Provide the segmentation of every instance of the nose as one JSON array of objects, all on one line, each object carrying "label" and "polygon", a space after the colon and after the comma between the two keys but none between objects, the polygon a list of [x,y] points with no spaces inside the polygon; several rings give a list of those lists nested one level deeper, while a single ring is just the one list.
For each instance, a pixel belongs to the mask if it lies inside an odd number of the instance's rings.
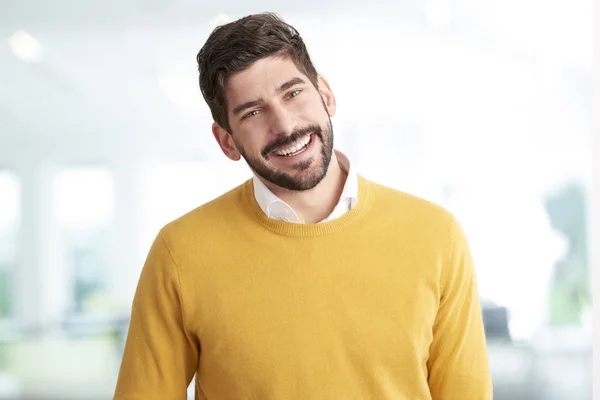
[{"label": "nose", "polygon": [[283,105],[276,105],[271,108],[270,119],[270,129],[272,134],[277,135],[288,135],[292,133],[296,125],[296,118],[294,114]]}]

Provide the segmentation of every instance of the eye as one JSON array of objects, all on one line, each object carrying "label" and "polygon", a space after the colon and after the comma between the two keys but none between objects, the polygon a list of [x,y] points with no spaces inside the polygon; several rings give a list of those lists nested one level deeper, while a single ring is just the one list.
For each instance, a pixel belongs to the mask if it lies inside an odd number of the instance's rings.
[{"label": "eye", "polygon": [[291,92],[287,95],[288,98],[292,98],[296,97],[300,94],[302,90],[298,89],[295,90]]},{"label": "eye", "polygon": [[244,115],[243,119],[244,119],[255,116],[256,115],[261,111],[258,110],[254,110]]}]

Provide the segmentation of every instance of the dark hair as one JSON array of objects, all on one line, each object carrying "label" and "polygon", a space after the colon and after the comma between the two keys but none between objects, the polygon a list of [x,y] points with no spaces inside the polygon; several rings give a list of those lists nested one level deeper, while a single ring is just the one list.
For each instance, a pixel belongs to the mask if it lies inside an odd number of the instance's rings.
[{"label": "dark hair", "polygon": [[302,73],[306,75],[313,85],[317,88],[317,72],[311,61],[303,40],[296,29],[282,20],[278,15],[271,13],[263,13],[247,16],[227,24],[217,27],[211,34],[197,56],[200,89],[204,98],[210,109],[214,121],[226,130],[231,133],[227,111],[227,100],[224,95],[228,77],[232,74],[244,70],[260,59],[277,54],[291,59]]}]

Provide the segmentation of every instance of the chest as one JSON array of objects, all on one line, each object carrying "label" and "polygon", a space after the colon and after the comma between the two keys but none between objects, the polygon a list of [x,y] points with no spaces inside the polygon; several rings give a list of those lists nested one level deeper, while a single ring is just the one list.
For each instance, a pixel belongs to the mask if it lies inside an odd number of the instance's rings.
[{"label": "chest", "polygon": [[416,249],[387,249],[385,256],[382,249],[341,248],[290,246],[287,251],[266,252],[258,259],[241,249],[228,257],[200,282],[193,301],[193,309],[186,318],[197,332],[201,343],[201,370],[209,383],[224,379],[231,381],[254,382],[256,387],[286,386],[291,376],[295,382],[315,384],[325,378],[331,386],[333,379],[343,379],[339,386],[347,386],[350,382],[367,381],[380,388],[386,386],[378,381],[387,374],[403,373],[403,375],[424,373],[438,301],[438,284],[433,260],[423,260]]}]

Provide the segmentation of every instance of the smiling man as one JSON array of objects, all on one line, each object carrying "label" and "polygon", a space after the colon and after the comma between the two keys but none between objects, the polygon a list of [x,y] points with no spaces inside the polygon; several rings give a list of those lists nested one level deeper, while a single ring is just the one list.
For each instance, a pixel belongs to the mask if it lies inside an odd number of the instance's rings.
[{"label": "smiling man", "polygon": [[249,16],[215,29],[197,56],[201,90],[214,118],[213,134],[224,154],[235,162],[243,158],[255,176],[231,191],[166,225],[159,233],[147,257],[134,298],[130,326],[114,398],[118,400],[185,399],[187,387],[196,375],[195,399],[308,399],[491,400],[492,386],[474,268],[467,240],[455,218],[441,207],[411,195],[379,185],[355,173],[345,155],[335,150],[331,118],[337,109],[334,95],[325,78],[317,73],[298,31],[271,13]]}]

